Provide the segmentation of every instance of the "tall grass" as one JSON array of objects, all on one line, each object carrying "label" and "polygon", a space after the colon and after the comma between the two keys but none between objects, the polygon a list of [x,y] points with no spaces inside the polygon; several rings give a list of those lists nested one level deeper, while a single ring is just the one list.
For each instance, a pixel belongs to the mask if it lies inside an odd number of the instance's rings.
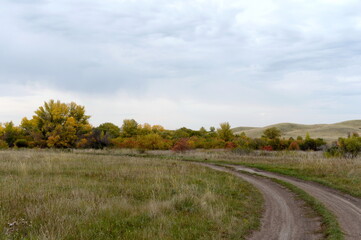
[{"label": "tall grass", "polygon": [[255,152],[248,154],[239,154],[229,151],[189,151],[188,153],[180,154],[174,154],[163,152],[152,153],[154,154],[171,155],[173,158],[208,161],[212,161],[235,164],[240,164],[288,175],[320,183],[340,190],[357,197],[361,197],[361,157],[351,159],[349,158],[327,158],[323,156],[322,152],[303,152],[299,151],[281,152]]},{"label": "tall grass", "polygon": [[1,151],[0,156],[0,239],[242,239],[254,229],[258,227],[262,208],[262,196],[252,186],[233,176],[189,163],[169,160],[158,160],[142,157],[116,156],[97,155],[93,152],[87,154],[41,151]]}]

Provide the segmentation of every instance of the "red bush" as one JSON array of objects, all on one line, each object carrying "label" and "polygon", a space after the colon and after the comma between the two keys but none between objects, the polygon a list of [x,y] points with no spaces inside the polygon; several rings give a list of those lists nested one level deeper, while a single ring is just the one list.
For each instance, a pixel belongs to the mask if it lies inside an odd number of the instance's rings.
[{"label": "red bush", "polygon": [[273,151],[273,150],[272,146],[268,145],[263,147],[262,146],[262,150],[267,151]]},{"label": "red bush", "polygon": [[191,148],[188,142],[188,139],[184,138],[183,138],[179,140],[175,143],[175,144],[172,149],[172,151],[179,152],[183,152],[191,149]]},{"label": "red bush", "polygon": [[292,143],[290,144],[288,149],[291,150],[300,150],[300,147],[297,141],[292,141],[294,142],[290,142]]},{"label": "red bush", "polygon": [[237,145],[233,142],[226,142],[225,147],[227,149],[232,149],[236,148]]}]

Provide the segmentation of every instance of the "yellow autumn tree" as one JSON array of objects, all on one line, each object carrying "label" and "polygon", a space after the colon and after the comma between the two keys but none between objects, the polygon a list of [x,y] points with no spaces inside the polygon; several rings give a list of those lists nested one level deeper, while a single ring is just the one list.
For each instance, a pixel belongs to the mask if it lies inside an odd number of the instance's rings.
[{"label": "yellow autumn tree", "polygon": [[140,148],[143,149],[152,150],[167,149],[171,147],[171,143],[168,141],[164,139],[159,135],[155,133],[151,133],[144,136],[138,136],[138,143]]},{"label": "yellow autumn tree", "polygon": [[1,123],[0,124],[0,136],[2,136],[4,131],[4,129]]},{"label": "yellow autumn tree", "polygon": [[220,139],[221,139],[227,142],[233,140],[234,136],[233,132],[232,132],[230,124],[227,122],[225,122],[220,124],[220,128],[217,129],[217,133]]},{"label": "yellow autumn tree", "polygon": [[85,114],[85,107],[77,104],[73,102],[68,104],[57,101],[51,100],[46,102],[35,111],[35,114],[31,120],[24,118],[21,125],[23,129],[29,135],[31,135],[38,146],[42,146],[64,148],[75,147],[77,142],[80,141],[83,136],[89,133],[92,129],[87,119],[91,117]]},{"label": "yellow autumn tree", "polygon": [[153,125],[152,128],[153,131],[156,132],[164,131],[165,130],[163,126],[159,125]]}]

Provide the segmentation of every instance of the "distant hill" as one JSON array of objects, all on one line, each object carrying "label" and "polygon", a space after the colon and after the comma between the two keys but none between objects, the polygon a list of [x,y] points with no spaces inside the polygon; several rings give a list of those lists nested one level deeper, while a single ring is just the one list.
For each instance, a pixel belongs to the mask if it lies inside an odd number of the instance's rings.
[{"label": "distant hill", "polygon": [[353,120],[331,124],[321,124],[309,125],[290,123],[282,123],[271,125],[264,127],[237,127],[232,129],[235,134],[239,134],[244,131],[246,135],[253,138],[257,138],[261,137],[264,130],[268,128],[275,127],[281,130],[282,134],[282,137],[288,138],[291,137],[295,138],[298,136],[306,137],[305,136],[308,132],[312,138],[322,138],[328,141],[332,141],[336,140],[340,137],[347,137],[348,133],[358,132],[361,136],[361,120]]}]

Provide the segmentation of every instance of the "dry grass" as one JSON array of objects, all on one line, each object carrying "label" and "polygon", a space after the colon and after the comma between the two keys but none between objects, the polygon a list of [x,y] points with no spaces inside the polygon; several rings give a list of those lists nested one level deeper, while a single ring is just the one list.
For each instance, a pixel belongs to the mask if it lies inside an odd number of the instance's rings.
[{"label": "dry grass", "polygon": [[323,156],[322,152],[254,152],[250,154],[241,155],[233,153],[230,151],[191,151],[181,155],[176,155],[176,158],[194,159],[232,163],[235,164],[241,164],[266,170],[293,176],[307,180],[315,181],[340,190],[350,194],[354,196],[361,197],[361,157],[352,159],[340,158],[327,158]]},{"label": "dry grass", "polygon": [[0,151],[0,185],[1,189],[0,202],[0,239],[199,239],[242,239],[252,230],[258,227],[262,204],[261,195],[250,185],[228,174],[216,172],[207,168],[184,162],[141,157],[95,155],[91,153],[83,154],[28,150],[30,151]]}]

